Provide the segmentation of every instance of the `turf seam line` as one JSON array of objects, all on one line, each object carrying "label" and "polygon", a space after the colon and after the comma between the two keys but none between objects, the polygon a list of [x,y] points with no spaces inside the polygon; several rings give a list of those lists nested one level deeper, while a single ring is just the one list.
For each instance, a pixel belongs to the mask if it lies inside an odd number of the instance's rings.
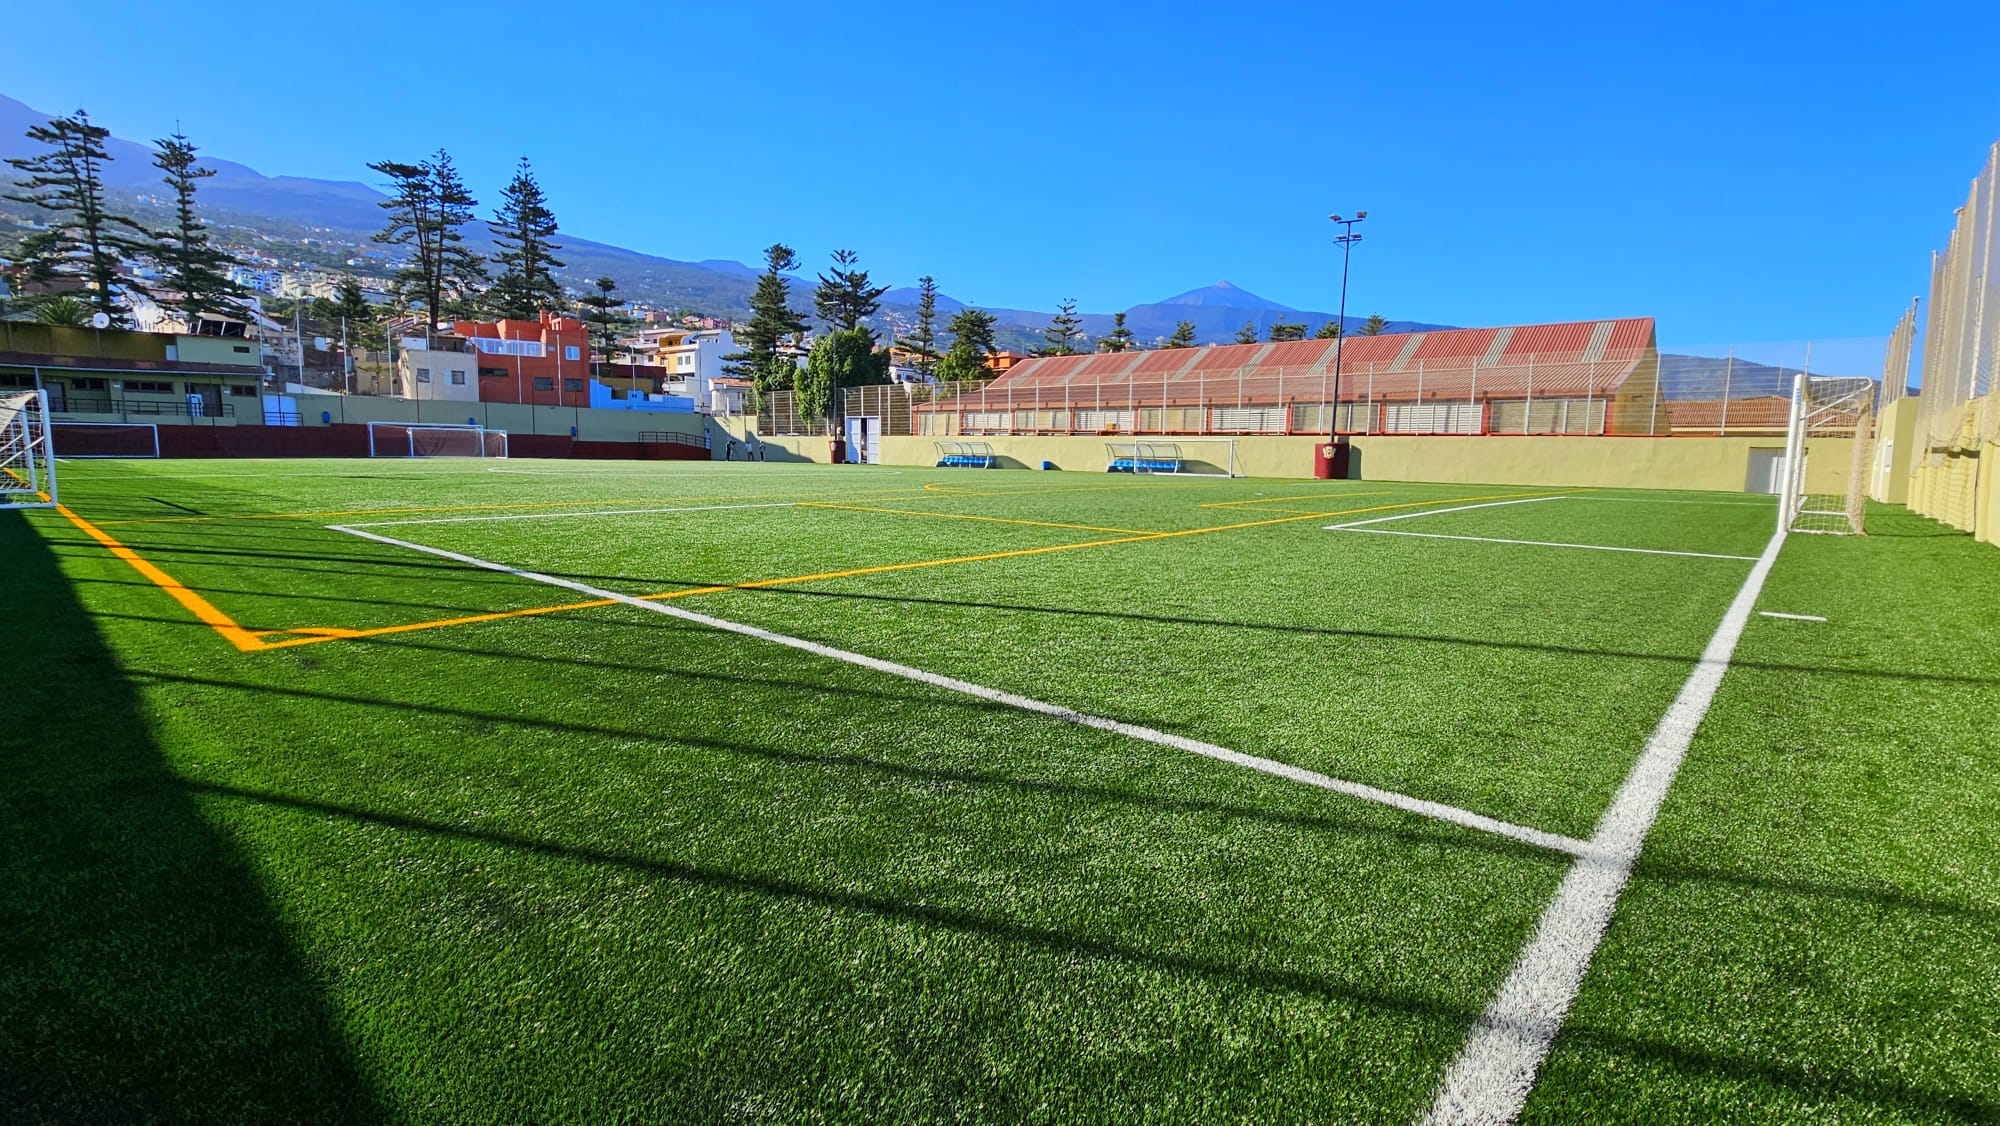
[{"label": "turf seam line", "polygon": [[1369,519],[1328,526],[1325,530],[1349,530],[1375,524],[1486,508],[1567,499],[1567,493],[1524,498],[1492,501],[1487,503],[1471,504],[1448,508]]},{"label": "turf seam line", "polygon": [[635,596],[347,526],[329,526],[336,531],[629,605],[705,626],[851,664],[1072,723],[1160,745],[1470,829],[1482,831],[1571,856],[1589,856],[1592,846],[1576,839],[1506,822],[1467,810],[1323,774],[1178,735],[1099,716],[898,663]]},{"label": "turf seam line", "polygon": [[1758,557],[1754,556],[1588,544],[1584,544],[1414,532],[1388,529],[1366,528],[1334,528],[1329,530],[1348,531],[1358,534],[1371,534],[1497,544],[1576,549],[1722,560],[1754,562]]},{"label": "turf seam line", "polygon": [[1825,622],[1829,620],[1825,616],[1769,611],[1759,611],[1760,616],[1777,619],[1813,622]]},{"label": "turf seam line", "polygon": [[347,527],[371,527],[476,522],[487,522],[585,517],[756,509],[799,506],[802,502],[783,501],[776,502],[688,507],[670,507],[551,513],[525,513],[464,517],[427,518],[357,523]]},{"label": "turf seam line", "polygon": [[1782,529],[1775,533],[1738,591],[1681,690],[1662,718],[1600,821],[1587,853],[1573,864],[1497,992],[1480,1017],[1434,1093],[1430,1108],[1418,1121],[1423,1124],[1504,1124],[1517,1118],[1533,1090],[1539,1071],[1564,1023],[1648,835],[1694,737],[1718,691],[1765,582],[1786,538]]}]

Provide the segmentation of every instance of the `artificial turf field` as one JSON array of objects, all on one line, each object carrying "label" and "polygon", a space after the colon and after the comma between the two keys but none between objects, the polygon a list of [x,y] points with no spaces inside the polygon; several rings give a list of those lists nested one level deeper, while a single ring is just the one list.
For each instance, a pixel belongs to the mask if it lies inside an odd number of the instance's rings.
[{"label": "artificial turf field", "polygon": [[[1168,479],[1023,472],[688,463],[66,462],[62,513],[0,513],[11,654],[0,879],[0,1120],[849,1121],[1410,1121],[1421,1116],[1576,860],[1562,842],[1588,842],[1770,539],[1769,498],[1394,483]],[[1755,606],[1827,621],[1751,617],[1523,1112],[1523,1121],[2000,1121],[2000,552],[1896,508],[1873,510],[1869,537],[1791,536]],[[1340,780],[1341,792],[1180,746],[1211,747]]]}]

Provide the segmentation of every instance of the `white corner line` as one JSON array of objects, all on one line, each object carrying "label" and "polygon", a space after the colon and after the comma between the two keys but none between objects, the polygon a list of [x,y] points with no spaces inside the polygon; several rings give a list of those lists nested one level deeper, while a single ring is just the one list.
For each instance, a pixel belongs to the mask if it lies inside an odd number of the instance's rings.
[{"label": "white corner line", "polygon": [[1350,531],[1359,534],[1385,535],[1485,543],[1589,550],[1736,561],[1754,561],[1759,557],[1753,556],[1617,546],[1540,541],[1414,532],[1388,529],[1337,527],[1328,530]]},{"label": "white corner line", "polygon": [[1466,828],[1482,831],[1574,857],[1593,856],[1596,847],[1574,838],[1514,824],[1459,808],[1338,778],[1182,736],[1087,713],[889,661],[615,591],[367,531],[356,525],[327,525],[331,530],[570,590],[717,629],[777,644],[1071,723],[1160,745]]},{"label": "white corner line", "polygon": [[1777,619],[1813,622],[1825,622],[1829,619],[1823,616],[1767,611],[1758,611],[1760,616]]},{"label": "white corner line", "polygon": [[349,531],[355,528],[455,523],[553,519],[562,518],[686,512],[698,512],[785,507],[796,507],[799,502],[774,502],[766,503],[701,506],[697,507],[665,507],[610,510],[492,515],[448,518],[427,518],[356,523],[348,525],[335,526],[334,530]]},{"label": "white corner line", "polygon": [[1563,1025],[1665,797],[1727,671],[1750,614],[1786,538],[1782,530],[1775,533],[1740,588],[1674,702],[1670,705],[1599,823],[1589,852],[1572,865],[1511,969],[1438,1086],[1421,1124],[1506,1124],[1517,1118],[1533,1089],[1540,1068]]},{"label": "white corner line", "polygon": [[1388,516],[1326,526],[1323,530],[1347,530],[1375,524],[1488,508],[1570,499],[1567,495],[1558,495],[1481,503]]}]

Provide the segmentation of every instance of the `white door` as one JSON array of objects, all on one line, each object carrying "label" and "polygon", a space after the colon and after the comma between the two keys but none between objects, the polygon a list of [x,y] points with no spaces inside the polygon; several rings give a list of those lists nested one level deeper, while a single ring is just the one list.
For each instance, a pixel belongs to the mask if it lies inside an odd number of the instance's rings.
[{"label": "white door", "polygon": [[879,464],[879,455],[876,440],[879,436],[879,418],[872,416],[854,416],[846,419],[847,437],[847,462],[857,464]]},{"label": "white door", "polygon": [[1780,448],[1750,448],[1748,452],[1748,471],[1745,492],[1777,495],[1781,490],[1783,478],[1784,450]]}]

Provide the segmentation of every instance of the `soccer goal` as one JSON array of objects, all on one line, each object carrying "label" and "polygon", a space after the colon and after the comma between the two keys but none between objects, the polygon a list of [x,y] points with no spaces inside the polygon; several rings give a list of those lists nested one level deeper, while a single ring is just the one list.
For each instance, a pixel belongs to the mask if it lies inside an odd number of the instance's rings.
[{"label": "soccer goal", "polygon": [[66,459],[103,458],[159,458],[161,454],[158,425],[151,423],[127,423],[54,421],[52,431],[56,455]]},{"label": "soccer goal", "polygon": [[46,391],[39,390],[0,395],[0,507],[52,507],[57,501],[56,467]]},{"label": "soccer goal", "polygon": [[1227,438],[1181,438],[1173,440],[1142,440],[1106,443],[1106,471],[1139,474],[1170,474],[1194,476],[1237,477],[1235,440]]},{"label": "soccer goal", "polygon": [[470,425],[369,422],[368,427],[370,457],[437,457],[508,458],[508,436],[506,431]]},{"label": "soccer goal", "polygon": [[1780,529],[1792,532],[1832,534],[1864,534],[1868,467],[1875,428],[1876,383],[1861,377],[1813,377],[1802,374],[1795,379],[1789,417],[1779,512]]}]

